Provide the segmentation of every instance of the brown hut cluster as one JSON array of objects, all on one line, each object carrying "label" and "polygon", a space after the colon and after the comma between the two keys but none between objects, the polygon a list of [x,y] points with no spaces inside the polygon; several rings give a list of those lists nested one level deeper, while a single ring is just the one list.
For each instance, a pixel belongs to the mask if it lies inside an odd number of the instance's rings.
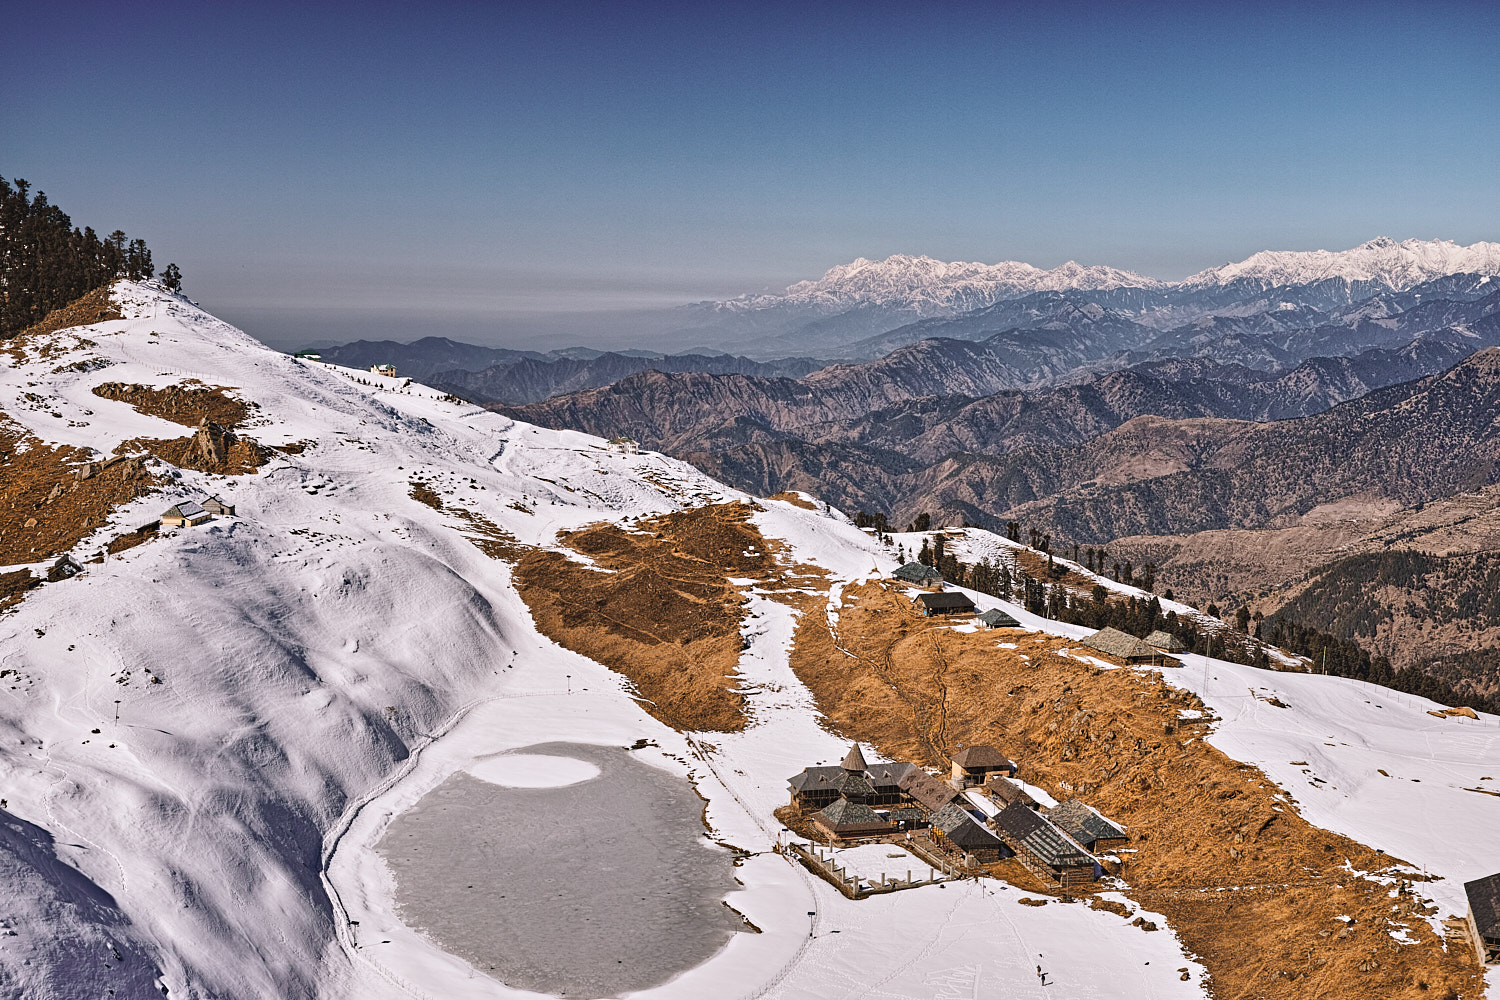
[{"label": "brown hut cluster", "polygon": [[1127,830],[1077,798],[1046,808],[1015,781],[1019,766],[992,746],[969,746],[953,757],[948,774],[935,774],[907,762],[869,764],[856,743],[838,766],[810,766],[788,780],[793,808],[833,848],[861,842],[918,838],[969,868],[1014,857],[1047,886],[1061,889],[1095,881],[1104,872],[1098,856],[1126,846]]}]

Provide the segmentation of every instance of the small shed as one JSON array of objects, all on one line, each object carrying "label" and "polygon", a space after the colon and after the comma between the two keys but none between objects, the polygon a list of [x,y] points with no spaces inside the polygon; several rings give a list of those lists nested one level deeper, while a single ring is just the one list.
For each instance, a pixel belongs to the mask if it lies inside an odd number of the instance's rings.
[{"label": "small shed", "polygon": [[1131,665],[1162,665],[1163,657],[1161,650],[1149,645],[1137,638],[1112,627],[1107,627],[1081,640],[1084,646]]},{"label": "small shed", "polygon": [[1090,852],[1106,852],[1127,846],[1128,838],[1124,827],[1105,817],[1079,799],[1073,798],[1046,812],[1047,818]]},{"label": "small shed", "polygon": [[235,514],[235,509],[233,505],[224,502],[214,495],[202,502],[202,508],[212,514],[218,516],[231,516]]},{"label": "small shed", "polygon": [[992,775],[1000,774],[1015,775],[1017,768],[1016,764],[1007,758],[994,747],[985,745],[978,745],[963,748],[952,760],[952,779],[954,783],[966,788],[981,785]]},{"label": "small shed", "polygon": [[1480,962],[1486,965],[1500,965],[1500,872],[1486,877],[1465,883],[1464,887],[1468,905],[1466,919],[1470,938]]},{"label": "small shed", "polygon": [[956,592],[924,593],[917,596],[916,602],[921,608],[925,617],[974,614],[975,609],[973,601],[964,594]]},{"label": "small shed", "polygon": [[1148,645],[1167,653],[1173,654],[1185,652],[1188,648],[1176,635],[1164,630],[1156,630],[1147,635],[1143,641]]},{"label": "small shed", "polygon": [[986,628],[990,629],[1003,628],[1021,628],[1020,622],[1007,613],[999,609],[990,609],[979,615],[976,620]]},{"label": "small shed", "polygon": [[867,805],[844,798],[840,798],[814,815],[812,821],[815,826],[832,839],[839,840],[875,836],[891,832],[895,826],[880,816]]},{"label": "small shed", "polygon": [[196,502],[190,501],[183,501],[169,508],[160,518],[160,524],[167,526],[191,526],[201,524],[211,519],[211,514]]},{"label": "small shed", "polygon": [[918,562],[909,562],[896,569],[892,575],[894,579],[922,586],[933,587],[941,587],[943,580],[942,573],[935,568]]}]

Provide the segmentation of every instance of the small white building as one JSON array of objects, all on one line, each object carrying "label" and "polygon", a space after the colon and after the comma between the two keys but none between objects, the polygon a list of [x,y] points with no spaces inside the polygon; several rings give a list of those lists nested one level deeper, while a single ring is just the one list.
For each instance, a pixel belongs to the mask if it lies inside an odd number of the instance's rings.
[{"label": "small white building", "polygon": [[629,437],[621,436],[612,438],[607,441],[607,446],[610,450],[624,454],[638,454],[640,450],[639,443]]}]

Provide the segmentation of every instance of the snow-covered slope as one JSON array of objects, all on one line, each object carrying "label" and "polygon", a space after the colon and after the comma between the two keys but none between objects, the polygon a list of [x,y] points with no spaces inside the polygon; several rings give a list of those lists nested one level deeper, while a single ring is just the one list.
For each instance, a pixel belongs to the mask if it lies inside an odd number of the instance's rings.
[{"label": "snow-covered slope", "polygon": [[[659,744],[649,761],[697,781],[715,837],[747,850],[730,903],[765,932],[739,935],[714,959],[644,997],[986,996],[1037,991],[1032,954],[1070,955],[1068,979],[1044,991],[1050,997],[1201,996],[1201,973],[1171,933],[1143,935],[1112,914],[1079,906],[1024,907],[995,884],[932,886],[854,903],[769,851],[780,831],[769,813],[785,799],[785,778],[808,763],[836,759],[847,747],[821,725],[809,693],[786,664],[796,611],[749,588],[741,672],[751,725],[707,741],[671,730],[646,714],[618,676],[539,635],[503,564],[464,538],[470,524],[411,498],[413,474],[434,485],[448,508],[470,512],[526,545],[551,545],[561,530],[744,497],[673,459],[610,452],[598,438],[524,425],[399,380],[294,360],[271,351],[181,299],[144,284],[119,286],[124,319],[50,337],[57,352],[0,367],[0,407],[42,439],[109,451],[126,438],[180,436],[185,429],[89,391],[104,381],[166,386],[194,378],[260,404],[248,432],[266,445],[306,444],[249,475],[230,479],[182,469],[160,493],[130,502],[76,548],[81,559],[177,500],[215,493],[237,505],[238,515],[175,531],[31,592],[0,627],[0,979],[4,996],[203,997],[495,997],[516,995],[407,929],[396,916],[389,876],[371,848],[394,813],[476,758],[546,740]],[[1171,679],[1194,685],[1228,722],[1216,742],[1282,775],[1288,760],[1308,760],[1344,789],[1375,768],[1360,753],[1402,758],[1423,777],[1391,799],[1452,831],[1445,845],[1422,844],[1401,816],[1331,798],[1315,816],[1444,875],[1442,902],[1483,863],[1472,837],[1500,822],[1500,800],[1466,791],[1474,771],[1500,772],[1495,721],[1434,720],[1423,702],[1374,697],[1366,686],[1331,678],[1236,673],[1245,668],[1196,661]],[[896,556],[836,512],[762,500],[755,527],[842,584],[894,568]],[[1235,700],[1247,684],[1284,688],[1290,714],[1264,719]],[[1027,625],[1066,636],[1077,631],[1004,604]],[[1315,733],[1335,746],[1303,749]]]}]

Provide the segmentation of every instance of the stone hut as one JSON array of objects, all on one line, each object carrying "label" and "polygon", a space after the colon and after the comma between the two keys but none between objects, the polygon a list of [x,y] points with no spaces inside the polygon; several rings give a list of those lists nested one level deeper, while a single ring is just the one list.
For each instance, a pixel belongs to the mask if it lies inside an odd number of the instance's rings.
[{"label": "stone hut", "polygon": [[1040,804],[1022,787],[1004,777],[994,776],[986,781],[983,787],[985,792],[1003,808],[1018,802],[1035,811],[1041,808]]},{"label": "stone hut", "polygon": [[1109,851],[1126,846],[1128,838],[1124,827],[1105,817],[1079,799],[1075,798],[1060,804],[1047,812],[1047,819],[1089,851],[1096,853]]},{"label": "stone hut", "polygon": [[1155,630],[1145,637],[1144,642],[1148,645],[1170,654],[1178,654],[1186,651],[1187,647],[1177,636],[1164,630]]},{"label": "stone hut", "polygon": [[979,615],[976,620],[987,629],[1006,628],[1021,628],[1020,622],[1012,616],[999,609],[990,609]]},{"label": "stone hut", "polygon": [[977,745],[964,748],[952,760],[952,780],[954,784],[964,788],[982,785],[993,775],[1005,774],[1013,776],[1017,770],[1017,765],[991,746]]},{"label": "stone hut", "polygon": [[956,592],[940,592],[919,594],[915,602],[921,608],[923,615],[928,617],[973,614],[976,608],[972,600],[964,594]]},{"label": "stone hut", "polygon": [[212,514],[218,516],[232,516],[235,512],[234,505],[225,503],[216,496],[211,496],[202,503],[202,508]]},{"label": "stone hut", "polygon": [[925,565],[919,562],[907,562],[892,573],[893,579],[926,587],[940,587],[944,584],[942,574],[936,568]]},{"label": "stone hut", "polygon": [[211,514],[196,502],[190,501],[183,501],[169,508],[160,518],[160,523],[164,526],[192,526],[201,524],[211,519]]},{"label": "stone hut", "polygon": [[1465,883],[1464,887],[1468,905],[1466,921],[1471,942],[1481,963],[1487,965],[1500,965],[1500,872],[1486,877]]},{"label": "stone hut", "polygon": [[1082,645],[1130,665],[1162,665],[1163,659],[1162,651],[1124,632],[1112,627],[1106,627],[1082,640]]}]

